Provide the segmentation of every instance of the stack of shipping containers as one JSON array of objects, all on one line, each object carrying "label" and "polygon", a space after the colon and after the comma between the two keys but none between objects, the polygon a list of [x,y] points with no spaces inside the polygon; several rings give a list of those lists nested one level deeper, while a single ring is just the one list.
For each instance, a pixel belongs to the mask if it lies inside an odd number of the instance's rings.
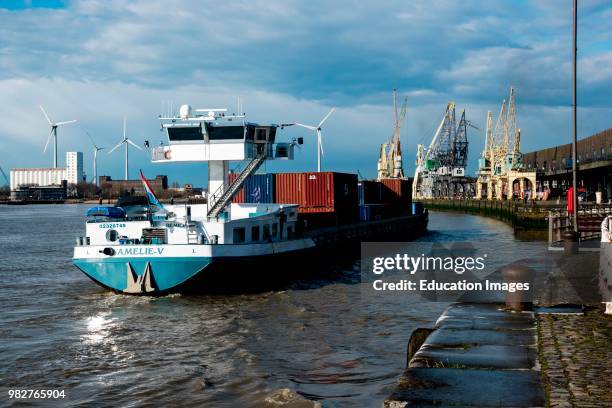
[{"label": "stack of shipping containers", "polygon": [[[296,173],[260,174],[249,176],[243,187],[233,198],[233,203],[265,203],[298,204],[301,225],[307,229],[354,223],[358,221],[370,221],[393,217],[408,215],[411,213],[411,201],[412,179],[384,179],[380,181],[358,181],[357,175],[353,174],[333,172],[304,172]],[[230,183],[236,178],[237,174],[230,174]]]}]

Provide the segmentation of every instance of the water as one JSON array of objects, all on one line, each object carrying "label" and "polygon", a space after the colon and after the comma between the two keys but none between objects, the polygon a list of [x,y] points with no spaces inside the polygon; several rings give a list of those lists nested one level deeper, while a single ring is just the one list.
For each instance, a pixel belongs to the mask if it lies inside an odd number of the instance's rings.
[{"label": "water", "polygon": [[[158,406],[177,403],[183,406],[264,406],[265,397],[275,390],[289,388],[310,399],[319,400],[324,407],[349,406],[378,406],[392,390],[405,366],[407,339],[414,328],[431,326],[446,305],[442,303],[407,301],[401,304],[362,298],[359,282],[359,260],[355,260],[340,271],[330,271],[330,278],[310,285],[293,285],[285,290],[245,295],[219,296],[170,296],[159,298],[129,297],[110,293],[98,287],[70,263],[74,237],[82,233],[85,206],[77,205],[1,207],[0,302],[0,375],[4,387],[52,387],[66,389],[65,406]],[[512,258],[525,243],[514,240],[511,228],[500,222],[471,215],[435,213],[431,215],[429,239],[439,241],[474,241],[489,242]]]}]

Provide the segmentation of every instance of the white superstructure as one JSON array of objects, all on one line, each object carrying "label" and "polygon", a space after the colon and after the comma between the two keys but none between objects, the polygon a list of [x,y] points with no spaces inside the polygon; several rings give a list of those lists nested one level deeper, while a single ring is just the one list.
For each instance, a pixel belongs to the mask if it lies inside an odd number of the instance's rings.
[{"label": "white superstructure", "polygon": [[62,180],[66,180],[70,184],[75,184],[83,180],[84,173],[83,170],[83,156],[82,152],[66,152],[66,167],[48,168],[15,168],[10,170],[10,186],[11,190],[15,190],[18,186],[43,186],[60,185]]}]

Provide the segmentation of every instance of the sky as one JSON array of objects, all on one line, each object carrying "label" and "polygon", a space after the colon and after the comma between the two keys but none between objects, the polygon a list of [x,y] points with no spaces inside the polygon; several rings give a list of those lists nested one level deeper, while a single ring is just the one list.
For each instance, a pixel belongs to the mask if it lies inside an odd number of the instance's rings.
[{"label": "sky", "polygon": [[[146,139],[155,144],[164,139],[157,117],[167,106],[225,107],[234,112],[239,96],[250,121],[270,123],[294,122],[316,124],[334,105],[338,108],[323,128],[323,170],[359,172],[365,177],[375,177],[379,146],[391,137],[393,124],[392,89],[408,97],[408,110],[401,134],[405,171],[413,173],[417,143],[429,143],[450,100],[481,130],[469,129],[469,173],[473,175],[483,146],[487,110],[497,113],[511,86],[516,88],[517,126],[521,128],[522,152],[571,142],[572,0],[455,1],[451,0],[403,1],[298,1],[248,0],[223,2],[175,0],[0,0],[0,166],[6,170],[15,167],[47,167],[53,164],[52,149],[42,154],[49,128],[38,106],[42,104],[54,121],[77,119],[78,123],[59,128],[59,164],[65,163],[65,151],[84,151],[86,173],[92,177],[92,146],[87,134],[108,151],[121,140],[123,116],[127,117],[127,135],[140,146]],[[579,138],[612,127],[612,2],[601,0],[579,0],[578,68]],[[168,173],[170,180],[204,186],[206,166],[202,164],[152,164],[146,154],[133,150],[130,155],[130,173],[134,179],[139,168],[149,177]],[[314,134],[302,128],[288,128],[276,139],[306,138],[294,162],[269,162],[264,171],[311,171],[316,169],[316,144]],[[123,178],[122,151],[99,153],[98,173]]]}]

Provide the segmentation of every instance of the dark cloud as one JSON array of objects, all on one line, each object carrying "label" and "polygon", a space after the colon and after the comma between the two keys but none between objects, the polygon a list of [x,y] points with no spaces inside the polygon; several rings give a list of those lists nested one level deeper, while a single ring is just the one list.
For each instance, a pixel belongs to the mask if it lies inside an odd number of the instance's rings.
[{"label": "dark cloud", "polygon": [[[340,160],[348,139],[355,162],[376,155],[377,145],[391,133],[390,90],[395,87],[409,95],[405,150],[410,155],[407,164],[412,165],[415,144],[429,139],[448,100],[455,100],[483,129],[487,109],[496,112],[510,85],[516,86],[525,145],[534,148],[551,144],[570,131],[566,125],[571,98],[571,4],[561,7],[559,1],[455,1],[449,0],[362,2],[286,1],[248,0],[228,2],[173,0],[159,1],[82,0],[69,2],[61,9],[42,8],[0,11],[0,102],[10,103],[12,107],[3,111],[2,136],[17,142],[12,149],[39,139],[21,134],[38,132],[35,120],[18,126],[9,118],[35,115],[38,103],[45,100],[64,116],[76,111],[89,121],[92,132],[110,133],[108,122],[128,111],[136,127],[155,128],[154,116],[162,100],[197,103],[214,95],[232,104],[236,94],[249,95],[251,111],[266,120],[275,115],[288,119],[315,120],[332,105],[340,105],[336,124],[330,123],[330,160],[339,166],[353,166],[352,160]],[[580,1],[580,102],[588,121],[580,124],[583,136],[609,126],[604,112],[610,112],[612,45],[612,5],[605,1]],[[475,133],[470,151],[477,157],[481,134]],[[358,166],[373,167],[373,159]],[[75,130],[74,143],[80,143]]]},{"label": "dark cloud", "polygon": [[[377,2],[273,2],[262,0],[223,3],[208,1],[195,3],[183,0],[123,2],[119,1],[86,0],[74,2],[65,10],[0,11],[2,44],[0,65],[3,78],[47,76],[96,81],[115,80],[155,87],[190,84],[195,81],[203,85],[225,82],[242,84],[316,100],[340,100],[344,104],[369,101],[371,96],[397,86],[407,90],[425,89],[480,101],[496,99],[495,91],[514,84],[525,88],[524,96],[529,103],[559,104],[567,90],[571,45],[571,8],[560,8],[558,2],[404,1]],[[588,22],[581,45],[594,43],[610,50],[609,16],[612,6],[603,2],[581,2],[581,21]],[[586,104],[603,102],[600,92],[602,83],[610,87],[612,74],[608,69],[595,83],[584,82]],[[600,56],[596,53],[584,56],[581,62],[588,67]]]}]

